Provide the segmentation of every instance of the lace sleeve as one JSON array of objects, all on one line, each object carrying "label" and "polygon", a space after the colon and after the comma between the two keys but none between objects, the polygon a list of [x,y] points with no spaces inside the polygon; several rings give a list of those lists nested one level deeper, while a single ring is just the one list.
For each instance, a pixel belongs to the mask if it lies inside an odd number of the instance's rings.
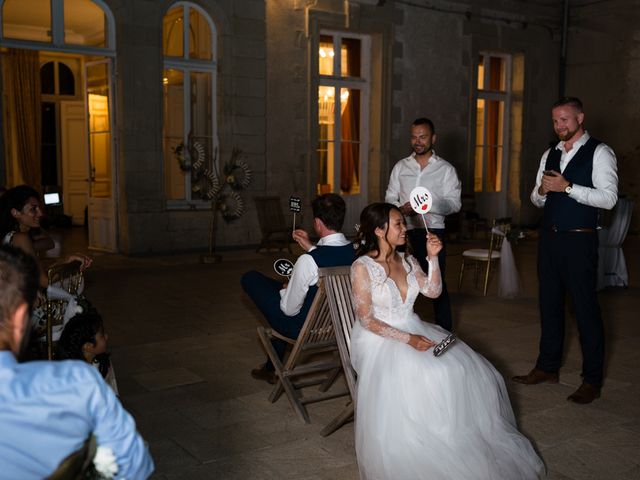
[{"label": "lace sleeve", "polygon": [[401,330],[395,328],[382,321],[375,318],[373,314],[373,310],[371,286],[371,279],[365,263],[357,261],[351,266],[351,276],[353,297],[353,301],[356,317],[364,328],[378,335],[405,343],[408,343],[410,339],[410,334]]},{"label": "lace sleeve", "polygon": [[429,265],[430,267],[428,275],[423,271],[417,260],[413,257],[409,257],[410,259],[411,267],[415,273],[415,276],[421,293],[428,298],[436,298],[441,294],[442,288],[441,273],[437,257],[433,259],[428,259]]}]

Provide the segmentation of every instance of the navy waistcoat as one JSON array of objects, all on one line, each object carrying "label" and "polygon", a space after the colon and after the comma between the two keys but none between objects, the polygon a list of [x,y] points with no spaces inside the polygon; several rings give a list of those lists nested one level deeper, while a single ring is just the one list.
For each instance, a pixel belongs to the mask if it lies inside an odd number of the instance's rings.
[{"label": "navy waistcoat", "polygon": [[[596,229],[598,221],[598,208],[581,204],[563,192],[548,192],[543,212],[542,226],[547,229],[562,231],[585,228]],[[596,147],[602,142],[591,137],[574,155],[562,173],[566,180],[574,184],[592,188],[593,157]],[[550,150],[544,169],[560,171],[561,150],[555,147]]]},{"label": "navy waistcoat", "polygon": [[[307,253],[312,257],[319,268],[351,265],[355,259],[355,251],[353,244],[349,243],[343,246],[320,246],[313,250]],[[307,295],[305,299],[299,315],[306,317],[318,289],[317,284],[309,287]]]}]

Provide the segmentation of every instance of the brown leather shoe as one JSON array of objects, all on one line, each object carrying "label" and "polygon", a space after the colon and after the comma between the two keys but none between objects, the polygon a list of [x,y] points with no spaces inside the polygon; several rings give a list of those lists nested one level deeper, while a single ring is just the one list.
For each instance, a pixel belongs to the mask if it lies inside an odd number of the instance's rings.
[{"label": "brown leather shoe", "polygon": [[579,388],[572,394],[566,400],[576,403],[581,404],[589,404],[594,400],[600,397],[601,391],[601,387],[597,386],[584,382],[583,382]]},{"label": "brown leather shoe", "polygon": [[512,377],[512,380],[518,383],[529,385],[533,385],[543,383],[558,383],[559,379],[558,373],[553,373],[545,372],[534,367],[527,375],[520,376],[516,376]]},{"label": "brown leather shoe", "polygon": [[270,384],[275,384],[277,380],[277,375],[272,371],[266,369],[266,364],[262,364],[252,370],[251,371],[251,375],[254,379],[261,380],[265,381]]}]

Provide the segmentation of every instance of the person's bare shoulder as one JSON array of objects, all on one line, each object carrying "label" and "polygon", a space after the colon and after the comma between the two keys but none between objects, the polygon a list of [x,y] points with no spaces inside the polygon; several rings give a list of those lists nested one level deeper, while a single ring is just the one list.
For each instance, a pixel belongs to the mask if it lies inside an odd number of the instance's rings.
[{"label": "person's bare shoulder", "polygon": [[12,238],[11,245],[15,247],[20,248],[26,252],[34,255],[34,249],[32,240],[28,234],[23,232],[15,232]]}]

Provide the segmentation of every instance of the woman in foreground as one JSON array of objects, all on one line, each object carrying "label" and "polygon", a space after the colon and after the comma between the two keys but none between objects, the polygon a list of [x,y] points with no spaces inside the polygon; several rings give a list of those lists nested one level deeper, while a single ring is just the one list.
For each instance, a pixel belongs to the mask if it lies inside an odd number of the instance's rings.
[{"label": "woman in foreground", "polygon": [[544,473],[544,467],[529,441],[518,430],[502,377],[486,359],[458,339],[440,358],[433,355],[433,347],[450,333],[435,325],[422,322],[412,309],[419,292],[433,299],[441,293],[441,280],[437,257],[442,245],[436,235],[428,235],[426,242],[430,272],[425,275],[408,247],[402,256],[395,248],[405,245],[406,226],[401,212],[392,204],[376,203],[365,208],[361,214],[357,256],[351,270],[354,305],[358,319],[351,336],[352,362],[357,373],[356,448],[361,477],[367,480],[467,479],[471,480],[536,479]]}]

